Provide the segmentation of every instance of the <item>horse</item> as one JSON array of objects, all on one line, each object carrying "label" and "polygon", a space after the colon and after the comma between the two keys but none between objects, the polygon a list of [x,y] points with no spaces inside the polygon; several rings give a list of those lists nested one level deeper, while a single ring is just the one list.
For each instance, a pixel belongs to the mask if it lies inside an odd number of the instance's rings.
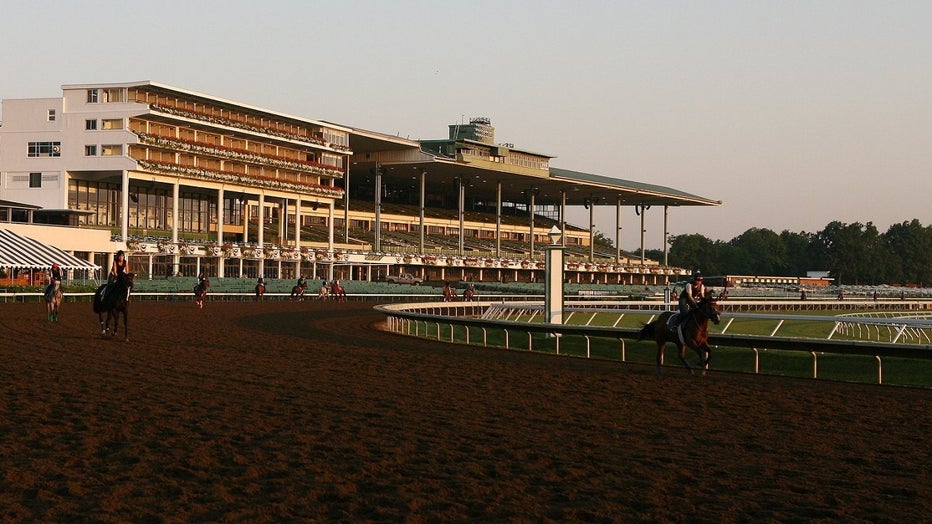
[{"label": "horse", "polygon": [[[111,289],[107,290],[108,284],[99,286],[94,296],[93,310],[98,316],[102,336],[108,333],[115,337],[118,327],[120,315],[123,315],[124,337],[128,342],[128,307],[129,297],[133,287],[135,275],[134,273],[121,273],[113,283],[109,285]],[[113,329],[110,333],[110,324],[113,319]],[[107,313],[106,320],[103,313]]]},{"label": "horse", "polygon": [[264,283],[258,283],[255,287],[255,294],[254,301],[260,301],[262,300],[266,290]]},{"label": "horse", "polygon": [[304,295],[307,287],[306,283],[303,285],[297,285],[292,287],[291,294],[291,301],[299,300],[297,301],[303,301]]},{"label": "horse", "polygon": [[344,288],[339,284],[339,281],[334,281],[330,286],[330,295],[336,300],[340,302],[345,302],[346,298],[346,292]]},{"label": "horse", "polygon": [[329,299],[330,293],[330,285],[322,285],[319,289],[316,298],[318,300],[324,300]]},{"label": "horse", "polygon": [[476,296],[475,287],[473,284],[464,291],[463,296],[463,301],[473,301],[477,300]]},{"label": "horse", "polygon": [[63,294],[61,288],[61,281],[55,280],[48,285],[44,297],[47,307],[47,317],[50,322],[58,322],[58,317],[59,309],[63,298]]},{"label": "horse", "polygon": [[684,313],[686,317],[685,323],[680,328],[680,313],[664,312],[658,319],[644,325],[638,333],[638,341],[649,337],[657,343],[657,375],[661,374],[661,367],[663,363],[665,343],[672,342],[679,348],[679,357],[686,369],[692,374],[693,369],[686,358],[687,347],[692,348],[698,354],[700,361],[700,367],[704,372],[709,369],[709,365],[711,358],[711,349],[708,343],[708,321],[712,320],[713,324],[719,324],[721,317],[715,298],[707,297],[700,299],[697,306]]},{"label": "horse", "polygon": [[449,282],[445,282],[443,288],[443,301],[446,302],[454,301],[458,298],[455,290]]},{"label": "horse", "polygon": [[207,292],[210,286],[210,281],[204,278],[194,289],[194,299],[195,303],[198,307],[202,309],[206,300]]}]

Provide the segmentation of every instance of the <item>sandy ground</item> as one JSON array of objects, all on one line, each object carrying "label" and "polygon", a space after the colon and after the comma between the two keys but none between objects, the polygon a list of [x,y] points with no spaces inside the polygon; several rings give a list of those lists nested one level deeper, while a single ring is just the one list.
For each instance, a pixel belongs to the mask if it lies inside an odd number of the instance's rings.
[{"label": "sandy ground", "polygon": [[135,302],[131,304],[130,339],[100,337],[89,303],[65,303],[59,324],[48,324],[42,304],[0,304],[0,520],[14,521],[178,522],[183,521],[279,522],[283,521],[744,522],[932,522],[931,391],[722,373],[692,378],[674,367],[661,379],[652,367],[448,345],[381,332],[382,316],[372,310],[373,303],[210,302],[200,311],[190,302]]}]

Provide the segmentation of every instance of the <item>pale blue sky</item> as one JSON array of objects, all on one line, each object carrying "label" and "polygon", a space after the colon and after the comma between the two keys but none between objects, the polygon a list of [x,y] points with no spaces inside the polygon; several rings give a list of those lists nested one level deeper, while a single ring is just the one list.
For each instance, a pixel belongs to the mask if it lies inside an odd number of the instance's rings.
[{"label": "pale blue sky", "polygon": [[[149,4],[105,1],[0,1],[0,98],[59,96],[62,83],[151,80],[304,117],[326,120],[416,139],[446,137],[447,125],[474,116],[488,116],[496,128],[496,140],[557,156],[554,166],[672,187],[725,202],[720,208],[671,209],[670,234],[697,233],[726,241],[751,227],[816,232],[832,220],[872,222],[881,230],[912,217],[932,226],[932,41],[930,1],[703,1],[681,2],[647,1],[467,1],[163,1]],[[633,249],[639,241],[637,217],[628,209],[623,216],[623,248]],[[662,211],[648,210],[647,247],[660,248]],[[614,239],[614,209],[606,209],[597,216],[597,228]],[[587,220],[576,213],[571,220],[583,226]]]}]

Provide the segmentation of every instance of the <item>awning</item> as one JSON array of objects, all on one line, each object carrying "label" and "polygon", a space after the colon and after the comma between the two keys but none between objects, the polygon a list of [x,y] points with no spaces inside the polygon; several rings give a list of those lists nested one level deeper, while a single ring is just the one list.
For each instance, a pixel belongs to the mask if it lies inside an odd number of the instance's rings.
[{"label": "awning", "polygon": [[81,269],[98,271],[101,267],[76,257],[58,248],[18,234],[11,230],[0,227],[0,268],[24,268],[45,269],[50,268],[53,263],[57,263],[63,270]]}]

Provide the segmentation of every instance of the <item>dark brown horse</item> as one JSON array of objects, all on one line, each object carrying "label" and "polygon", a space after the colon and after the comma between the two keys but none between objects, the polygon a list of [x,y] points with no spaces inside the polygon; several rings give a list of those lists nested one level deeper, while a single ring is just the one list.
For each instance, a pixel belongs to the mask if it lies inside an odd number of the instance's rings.
[{"label": "dark brown horse", "polygon": [[457,294],[455,290],[452,286],[452,283],[448,281],[445,281],[443,287],[443,302],[449,302],[458,300]]},{"label": "dark brown horse", "polygon": [[686,369],[692,373],[693,369],[686,358],[687,347],[693,349],[698,354],[700,361],[700,368],[704,371],[708,369],[711,358],[711,349],[708,343],[708,321],[718,324],[721,318],[717,305],[716,299],[707,297],[700,300],[697,306],[684,313],[686,317],[684,324],[679,321],[682,317],[678,314],[672,319],[674,312],[665,312],[656,320],[644,325],[638,334],[638,340],[649,338],[654,340],[657,345],[657,373],[660,374],[663,362],[665,344],[672,341],[679,349],[679,357]]},{"label": "dark brown horse", "polygon": [[292,301],[303,301],[307,285],[305,282],[303,285],[299,285],[293,286],[290,297]]},{"label": "dark brown horse", "polygon": [[[128,342],[128,307],[129,297],[134,284],[135,273],[121,273],[113,283],[101,285],[97,290],[94,297],[93,310],[98,316],[102,335],[110,334],[115,337],[118,327],[120,317],[122,313],[124,329],[124,337]],[[113,322],[112,332],[110,328],[111,318]],[[106,312],[106,319],[103,317]]]},{"label": "dark brown horse", "polygon": [[210,281],[204,278],[194,289],[194,297],[195,303],[199,308],[203,308],[204,304],[206,300],[207,292],[210,286]]},{"label": "dark brown horse", "polygon": [[260,301],[262,300],[266,290],[265,284],[261,282],[255,286],[255,296],[254,301]]}]

